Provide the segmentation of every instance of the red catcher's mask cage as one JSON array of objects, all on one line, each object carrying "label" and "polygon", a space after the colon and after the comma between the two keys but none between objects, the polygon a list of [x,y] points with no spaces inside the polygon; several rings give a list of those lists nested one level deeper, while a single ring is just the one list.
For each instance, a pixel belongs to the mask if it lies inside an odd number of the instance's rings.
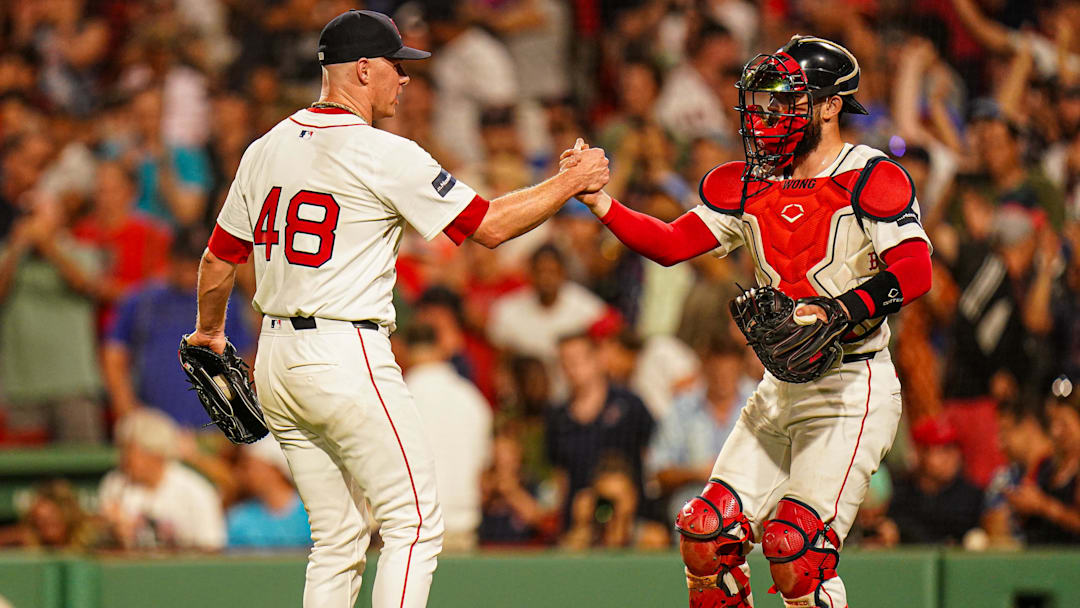
[{"label": "red catcher's mask cage", "polygon": [[746,163],[744,178],[763,179],[776,170],[791,164],[796,147],[806,134],[812,120],[814,93],[808,86],[804,71],[790,55],[780,52],[775,54],[760,54],[745,65],[740,80],[735,84],[739,91],[740,134],[743,140]]}]

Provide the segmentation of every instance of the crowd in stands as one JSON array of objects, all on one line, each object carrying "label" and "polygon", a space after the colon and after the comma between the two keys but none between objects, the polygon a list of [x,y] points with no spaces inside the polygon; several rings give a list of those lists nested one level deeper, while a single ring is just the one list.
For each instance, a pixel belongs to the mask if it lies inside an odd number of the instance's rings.
[{"label": "crowd in stands", "polygon": [[[410,77],[396,115],[375,125],[418,142],[452,173],[490,199],[555,173],[558,155],[579,137],[606,150],[612,165],[611,195],[636,209],[670,221],[697,204],[698,181],[714,165],[743,158],[734,85],[746,60],[802,32],[837,40],[855,52],[862,69],[858,98],[871,114],[844,118],[843,137],[884,150],[906,167],[917,185],[923,222],[934,243],[934,288],[893,318],[894,358],[904,386],[905,418],[893,449],[872,482],[848,544],[943,543],[971,548],[1080,543],[1080,3],[1062,0],[500,0],[422,1],[370,0],[365,7],[391,13],[408,45],[434,51],[432,59],[405,64]],[[321,80],[314,47],[322,24],[361,0],[12,0],[0,4],[0,447],[111,442],[120,460],[91,497],[61,479],[44,480],[24,502],[19,521],[0,531],[0,545],[132,550],[144,549],[307,546],[307,521],[280,451],[272,440],[237,449],[211,428],[173,354],[181,336],[193,327],[197,262],[245,147],[284,117],[316,100]],[[666,269],[624,249],[582,204],[572,201],[551,221],[495,250],[406,233],[397,270],[395,351],[425,423],[435,457],[449,551],[496,546],[671,547],[673,513],[698,489],[763,370],[731,321],[726,308],[736,281],[753,282],[749,256],[703,257]],[[255,278],[242,266],[226,326],[231,341],[253,361],[258,319],[249,304]]]}]

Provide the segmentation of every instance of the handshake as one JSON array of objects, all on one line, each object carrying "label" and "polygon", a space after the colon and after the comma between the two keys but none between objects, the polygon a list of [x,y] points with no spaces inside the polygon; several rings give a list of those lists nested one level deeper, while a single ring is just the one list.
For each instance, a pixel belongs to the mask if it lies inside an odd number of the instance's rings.
[{"label": "handshake", "polygon": [[602,148],[589,148],[582,138],[578,138],[573,148],[565,150],[560,156],[559,174],[573,179],[577,189],[576,197],[584,203],[598,216],[603,216],[610,206],[611,198],[601,190],[610,180],[610,172],[607,158]]}]

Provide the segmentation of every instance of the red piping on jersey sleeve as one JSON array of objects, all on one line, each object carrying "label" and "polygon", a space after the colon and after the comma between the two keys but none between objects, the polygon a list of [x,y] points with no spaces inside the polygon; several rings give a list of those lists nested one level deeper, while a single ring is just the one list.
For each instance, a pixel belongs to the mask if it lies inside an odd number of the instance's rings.
[{"label": "red piping on jersey sleeve", "polygon": [[909,239],[883,252],[882,257],[891,273],[895,275],[900,285],[903,296],[903,306],[907,304],[928,292],[932,282],[932,268],[928,244],[920,239]]},{"label": "red piping on jersey sleeve", "polygon": [[611,207],[601,220],[612,232],[621,241],[631,249],[657,263],[667,266],[696,257],[717,247],[719,243],[711,231],[697,214],[689,211],[669,224],[649,215],[632,210],[612,198]]},{"label": "red piping on jersey sleeve", "polygon": [[246,262],[253,248],[253,243],[241,239],[224,230],[220,225],[216,224],[208,243],[208,249],[218,258],[234,264],[241,264]]},{"label": "red piping on jersey sleeve", "polygon": [[490,202],[476,194],[472,200],[443,231],[456,245],[460,245],[477,230],[486,215]]}]

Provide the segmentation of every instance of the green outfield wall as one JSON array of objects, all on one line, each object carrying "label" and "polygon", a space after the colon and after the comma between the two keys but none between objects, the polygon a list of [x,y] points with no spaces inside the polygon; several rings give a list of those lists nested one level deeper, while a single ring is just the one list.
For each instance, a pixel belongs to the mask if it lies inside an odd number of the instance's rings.
[{"label": "green outfield wall", "polygon": [[[300,607],[305,555],[148,556],[139,558],[56,556],[21,553],[0,553],[0,594],[16,608],[235,608],[242,607],[277,608]],[[685,592],[678,555],[674,553],[497,553],[442,557],[428,604],[434,608],[571,608],[684,607]],[[927,548],[877,552],[846,551],[840,565],[848,588],[850,605],[856,608],[1080,608],[1080,551],[1033,551],[1018,553],[966,553]],[[751,556],[753,586],[758,607],[779,606],[779,599],[766,594],[770,584],[767,564],[758,551]],[[377,555],[373,553],[358,606],[367,607]]]}]

